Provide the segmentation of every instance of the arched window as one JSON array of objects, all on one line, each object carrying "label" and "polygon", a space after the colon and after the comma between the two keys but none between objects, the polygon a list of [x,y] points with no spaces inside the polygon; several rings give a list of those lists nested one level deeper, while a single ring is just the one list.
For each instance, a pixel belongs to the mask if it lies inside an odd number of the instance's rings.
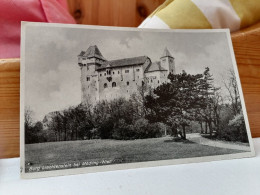
[{"label": "arched window", "polygon": [[126,82],[127,86],[129,86],[129,82]]},{"label": "arched window", "polygon": [[116,82],[113,82],[112,85],[112,87],[116,87]]},{"label": "arched window", "polygon": [[104,83],[104,88],[107,88],[107,83]]}]

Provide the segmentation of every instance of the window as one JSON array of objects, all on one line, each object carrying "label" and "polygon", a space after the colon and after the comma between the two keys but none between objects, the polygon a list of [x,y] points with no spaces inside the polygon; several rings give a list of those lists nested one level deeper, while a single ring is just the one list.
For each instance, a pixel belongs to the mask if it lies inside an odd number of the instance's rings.
[{"label": "window", "polygon": [[86,80],[89,81],[90,81],[90,77],[86,77]]},{"label": "window", "polygon": [[153,82],[152,78],[151,80],[151,84]]},{"label": "window", "polygon": [[100,74],[100,77],[102,77],[102,74]]},{"label": "window", "polygon": [[106,76],[106,73],[104,73],[104,76]]},{"label": "window", "polygon": [[87,70],[89,70],[89,66],[87,66]]},{"label": "window", "polygon": [[81,58],[84,60],[86,60],[86,58]]},{"label": "window", "polygon": [[112,73],[115,74],[115,72]]},{"label": "window", "polygon": [[107,83],[104,83],[104,88],[107,88]]},{"label": "window", "polygon": [[125,73],[129,73],[129,70],[125,70]]},{"label": "window", "polygon": [[136,72],[139,72],[140,70],[141,69],[136,69]]},{"label": "window", "polygon": [[159,79],[158,81],[158,85],[160,83]]},{"label": "window", "polygon": [[129,86],[129,82],[125,83],[128,85],[126,86]]},{"label": "window", "polygon": [[163,59],[163,62],[166,62],[166,59]]},{"label": "window", "polygon": [[139,80],[139,75],[138,78]]},{"label": "window", "polygon": [[120,71],[118,71],[118,74],[120,74]]},{"label": "window", "polygon": [[116,87],[116,82],[113,82],[112,85],[112,87]]},{"label": "window", "polygon": [[111,75],[111,71],[109,70],[107,70],[107,75]]}]

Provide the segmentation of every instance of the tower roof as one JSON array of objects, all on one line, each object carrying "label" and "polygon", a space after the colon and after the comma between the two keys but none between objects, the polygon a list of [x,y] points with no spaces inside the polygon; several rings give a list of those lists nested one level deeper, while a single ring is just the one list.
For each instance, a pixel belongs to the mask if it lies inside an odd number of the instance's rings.
[{"label": "tower roof", "polygon": [[173,57],[169,51],[168,50],[166,46],[164,50],[164,51],[161,57],[161,58],[165,57],[169,57],[173,58]]},{"label": "tower roof", "polygon": [[88,51],[81,51],[81,54],[80,52],[79,56],[89,58],[94,58],[92,57],[98,58],[102,60],[106,60],[102,55],[100,51],[96,45],[92,46],[91,46],[86,50]]}]

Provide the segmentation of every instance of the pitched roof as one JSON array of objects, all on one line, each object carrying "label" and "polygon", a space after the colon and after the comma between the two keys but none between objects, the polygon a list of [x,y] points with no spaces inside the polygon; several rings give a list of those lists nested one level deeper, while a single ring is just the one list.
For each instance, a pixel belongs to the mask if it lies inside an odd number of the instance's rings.
[{"label": "pitched roof", "polygon": [[97,69],[99,70],[104,69],[108,67],[113,67],[111,68],[116,67],[129,66],[136,65],[140,65],[144,64],[147,59],[150,59],[146,56],[140,56],[138,57],[128,58],[120,59],[116,60],[106,61]]},{"label": "pitched roof", "polygon": [[102,55],[100,51],[96,45],[92,46],[91,46],[86,50],[88,51],[81,51],[81,54],[80,52],[79,56],[84,57],[90,58],[94,57],[104,60],[106,60]]},{"label": "pitched roof", "polygon": [[166,46],[164,50],[164,51],[161,57],[161,58],[165,57],[169,57],[173,58],[173,57],[168,50]]},{"label": "pitched roof", "polygon": [[161,66],[160,62],[158,61],[156,62],[154,62],[149,65],[145,70],[145,73],[149,72],[158,71],[168,71],[162,67]]}]

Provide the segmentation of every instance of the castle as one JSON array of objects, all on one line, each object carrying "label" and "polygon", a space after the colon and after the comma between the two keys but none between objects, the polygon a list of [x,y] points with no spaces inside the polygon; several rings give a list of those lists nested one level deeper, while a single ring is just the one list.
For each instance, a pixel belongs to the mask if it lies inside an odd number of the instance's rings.
[{"label": "castle", "polygon": [[110,100],[121,97],[129,98],[131,94],[136,93],[138,86],[142,86],[144,82],[152,88],[156,87],[162,83],[166,82],[169,73],[175,74],[175,65],[174,58],[166,47],[159,61],[152,62],[148,56],[143,56],[113,60],[109,61],[105,59],[96,45],[88,47],[87,51],[82,51],[78,56],[78,64],[81,69],[81,91],[82,89],[81,100],[83,104],[95,104],[99,101],[104,100]]}]

